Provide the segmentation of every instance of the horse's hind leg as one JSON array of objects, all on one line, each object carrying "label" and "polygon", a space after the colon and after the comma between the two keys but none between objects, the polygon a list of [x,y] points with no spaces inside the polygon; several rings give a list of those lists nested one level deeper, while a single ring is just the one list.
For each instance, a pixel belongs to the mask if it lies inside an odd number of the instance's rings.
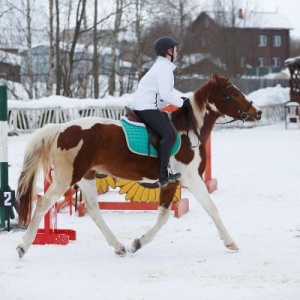
[{"label": "horse's hind leg", "polygon": [[167,221],[169,217],[171,208],[171,203],[176,191],[177,185],[180,183],[176,182],[168,185],[164,188],[161,189],[160,197],[160,201],[159,212],[156,224],[145,234],[140,238],[139,239],[135,239],[132,244],[131,251],[133,253],[152,241],[158,232]]},{"label": "horse's hind leg", "polygon": [[92,219],[96,224],[104,236],[109,245],[113,246],[117,255],[123,256],[126,254],[126,250],[124,246],[120,243],[107,225],[103,219],[100,213],[97,198],[97,194],[95,180],[82,179],[78,184],[82,192],[85,199],[87,212]]},{"label": "horse's hind leg", "polygon": [[37,204],[31,221],[23,237],[23,242],[17,246],[17,250],[21,259],[24,256],[30,246],[33,242],[35,238],[39,225],[41,221],[44,216],[53,205],[57,201],[59,200],[68,187],[68,184],[62,184],[62,183],[58,185],[57,182],[53,182],[48,189],[44,195],[38,200],[37,199]]}]

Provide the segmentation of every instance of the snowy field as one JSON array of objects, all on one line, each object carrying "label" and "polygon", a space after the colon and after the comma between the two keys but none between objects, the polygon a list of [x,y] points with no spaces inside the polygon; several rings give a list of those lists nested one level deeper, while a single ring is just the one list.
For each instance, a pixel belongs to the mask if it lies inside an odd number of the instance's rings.
[{"label": "snowy field", "polygon": [[[212,157],[213,177],[218,180],[218,189],[211,196],[218,208],[222,220],[240,248],[239,252],[232,252],[224,247],[211,220],[202,208],[188,191],[183,190],[183,196],[190,199],[190,212],[178,219],[171,215],[168,222],[158,234],[154,241],[133,255],[129,254],[122,258],[115,256],[113,248],[108,246],[99,230],[88,216],[79,217],[74,214],[70,216],[67,209],[58,215],[58,228],[77,230],[77,239],[65,246],[49,245],[44,246],[36,245],[31,247],[23,260],[19,259],[15,248],[25,232],[20,231],[0,232],[0,300],[31,299],[83,299],[87,300],[102,299],[150,300],[155,299],[178,299],[282,300],[300,300],[300,130],[293,126],[287,131],[283,122],[275,125],[244,129],[217,130],[212,133]],[[120,211],[102,211],[104,218],[120,240],[128,247],[134,239],[146,232],[156,221],[157,211],[124,212]],[[10,186],[15,189],[22,162],[24,149],[28,136],[24,135],[9,137],[9,170]],[[104,197],[117,197],[114,191]]]}]

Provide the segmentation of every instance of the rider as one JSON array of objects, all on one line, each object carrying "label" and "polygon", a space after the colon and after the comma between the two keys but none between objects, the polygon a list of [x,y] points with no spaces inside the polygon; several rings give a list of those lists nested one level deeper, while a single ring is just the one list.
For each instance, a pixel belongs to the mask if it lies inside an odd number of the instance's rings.
[{"label": "rider", "polygon": [[173,139],[173,131],[171,126],[164,116],[160,109],[168,103],[180,107],[183,105],[185,98],[183,98],[173,95],[172,92],[174,85],[174,78],[173,71],[177,68],[173,63],[176,59],[178,54],[177,49],[178,43],[171,37],[164,36],[155,41],[154,48],[157,58],[154,64],[142,78],[139,83],[137,90],[134,95],[132,103],[132,108],[135,112],[144,122],[148,126],[158,133],[160,137],[160,142],[158,148],[158,157],[159,169],[158,175],[160,186],[165,187],[170,182],[177,180],[181,177],[180,173],[171,174],[168,169]]}]

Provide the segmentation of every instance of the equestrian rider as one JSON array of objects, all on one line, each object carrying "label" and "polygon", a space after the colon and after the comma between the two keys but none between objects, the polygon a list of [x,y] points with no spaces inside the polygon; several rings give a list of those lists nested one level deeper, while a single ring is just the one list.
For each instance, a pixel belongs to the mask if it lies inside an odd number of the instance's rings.
[{"label": "equestrian rider", "polygon": [[173,38],[165,36],[157,39],[154,45],[154,48],[157,58],[154,64],[141,79],[133,98],[132,104],[132,108],[135,112],[144,122],[148,126],[158,133],[160,140],[158,148],[158,163],[159,165],[158,176],[161,187],[165,187],[170,182],[177,180],[181,177],[180,173],[171,174],[168,170],[169,163],[173,141],[173,129],[163,114],[160,110],[164,105],[171,104],[180,107],[183,105],[185,99],[174,95],[172,91],[174,87],[174,76],[173,72],[177,67],[172,63],[177,59],[177,46],[178,44]]}]

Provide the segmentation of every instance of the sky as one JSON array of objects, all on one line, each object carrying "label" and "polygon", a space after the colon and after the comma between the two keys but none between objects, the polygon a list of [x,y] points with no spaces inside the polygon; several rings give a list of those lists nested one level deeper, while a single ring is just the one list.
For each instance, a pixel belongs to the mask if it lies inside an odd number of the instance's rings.
[{"label": "sky", "polygon": [[299,39],[300,39],[300,24],[299,20],[300,4],[300,0],[264,0],[262,1],[258,1],[257,7],[262,8],[264,12],[265,11],[270,12],[275,12],[277,8],[277,10],[288,18],[290,23],[294,29],[290,31],[290,33],[291,37],[295,37]]},{"label": "sky", "polygon": [[[64,246],[52,245],[32,245],[23,259],[19,259],[15,249],[22,238],[24,231],[0,232],[0,291],[1,299],[19,300],[34,299],[56,300],[77,299],[93,300],[97,299],[110,300],[121,298],[125,300],[177,300],[186,299],[213,300],[217,299],[246,300],[280,300],[284,299],[295,300],[300,299],[300,223],[299,218],[300,204],[299,199],[300,187],[298,183],[300,176],[300,131],[296,124],[290,124],[287,131],[283,120],[270,126],[260,126],[259,122],[255,128],[214,130],[212,134],[212,177],[218,180],[218,189],[210,195],[218,209],[221,218],[240,250],[236,252],[232,252],[225,248],[212,221],[190,192],[182,189],[182,197],[189,198],[189,212],[178,219],[171,215],[168,221],[152,242],[134,254],[127,253],[125,257],[117,257],[89,216],[79,217],[74,213],[70,217],[68,206],[58,214],[58,229],[72,229],[76,231],[77,239]],[[157,211],[102,211],[103,217],[121,242],[129,249],[132,241],[143,234],[154,225],[157,215]],[[20,172],[26,144],[29,134],[8,137],[9,181],[11,188],[15,189]],[[258,97],[271,99],[272,88],[256,91],[251,99],[258,105]],[[99,197],[99,201],[122,201],[116,190],[112,190]],[[283,96],[281,103],[286,101],[286,94],[278,92],[279,87],[275,87],[276,94]],[[40,187],[43,178],[39,177]]]}]

